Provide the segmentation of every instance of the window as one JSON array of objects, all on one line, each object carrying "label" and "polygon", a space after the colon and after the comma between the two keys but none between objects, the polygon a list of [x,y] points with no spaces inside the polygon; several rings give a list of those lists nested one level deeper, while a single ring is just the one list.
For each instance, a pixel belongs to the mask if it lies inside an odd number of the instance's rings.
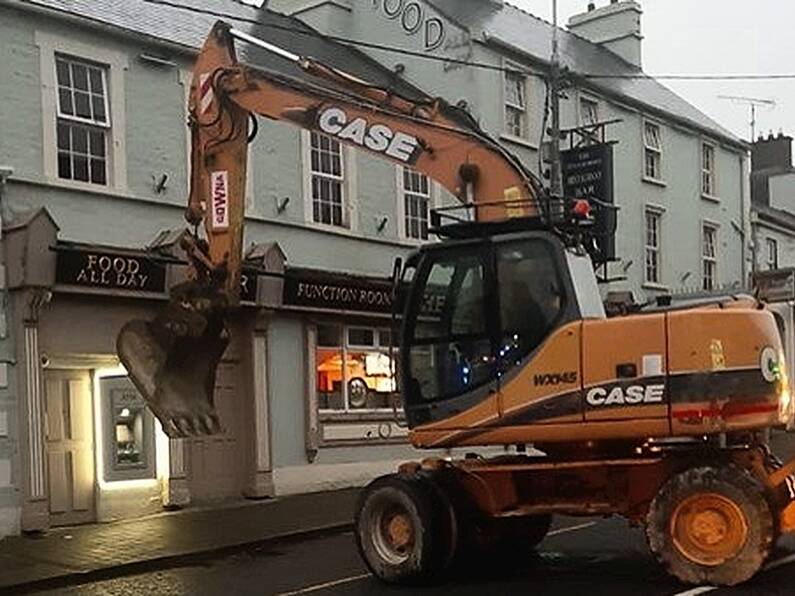
[{"label": "window", "polygon": [[106,185],[108,179],[107,134],[110,124],[107,90],[107,67],[56,54],[55,61],[57,88],[57,169],[59,178]]},{"label": "window", "polygon": [[644,145],[645,149],[644,176],[649,179],[658,180],[662,180],[662,152],[661,133],[660,126],[654,123],[646,121],[644,124]]},{"label": "window", "polygon": [[415,308],[416,323],[409,352],[411,376],[407,381],[407,388],[413,399],[432,401],[454,397],[483,385],[496,378],[496,369],[493,355],[492,340],[487,322],[486,271],[483,254],[468,251],[454,254],[440,254],[422,274],[423,299]]},{"label": "window", "polygon": [[313,222],[336,226],[345,226],[344,207],[344,174],[343,151],[341,144],[330,137],[316,132],[310,132],[311,189]]},{"label": "window", "polygon": [[320,410],[342,412],[359,412],[373,410],[391,409],[396,397],[396,385],[394,379],[395,366],[390,355],[391,333],[389,329],[329,324],[317,324],[316,370],[318,402]]},{"label": "window", "polygon": [[591,126],[599,123],[598,102],[592,99],[585,97],[580,97],[580,124],[583,126]]},{"label": "window", "polygon": [[778,243],[776,239],[772,238],[766,238],[767,258],[767,269],[772,270],[778,269]]},{"label": "window", "polygon": [[429,224],[429,214],[431,206],[431,186],[429,178],[425,175],[409,168],[402,168],[402,175],[403,205],[404,211],[404,234],[406,238],[421,240],[427,240],[429,236],[428,232]]},{"label": "window", "polygon": [[515,137],[524,138],[528,135],[527,124],[526,85],[526,80],[524,76],[518,73],[506,71],[504,81],[505,127],[504,132],[508,135]]},{"label": "window", "polygon": [[645,211],[645,283],[656,284],[661,283],[661,227],[662,213],[651,210]]},{"label": "window", "polygon": [[702,252],[703,290],[715,290],[717,278],[717,239],[718,231],[715,226],[708,224],[704,224],[702,228]]},{"label": "window", "polygon": [[702,145],[702,162],[701,191],[703,195],[711,196],[715,196],[715,148],[711,145],[704,143]]},{"label": "window", "polygon": [[498,246],[497,255],[500,325],[499,355],[502,372],[515,365],[536,348],[547,338],[562,312],[563,291],[553,254],[546,242],[535,240],[523,240]]}]

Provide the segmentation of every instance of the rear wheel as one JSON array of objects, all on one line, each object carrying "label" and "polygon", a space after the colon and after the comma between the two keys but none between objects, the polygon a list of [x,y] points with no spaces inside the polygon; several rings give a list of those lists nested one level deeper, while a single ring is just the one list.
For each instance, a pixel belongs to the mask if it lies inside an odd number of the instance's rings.
[{"label": "rear wheel", "polygon": [[427,478],[419,476],[391,475],[376,479],[364,491],[359,501],[356,516],[356,541],[361,556],[372,573],[381,580],[392,583],[404,583],[429,580],[444,571],[449,563],[455,550],[455,522],[444,493]]},{"label": "rear wheel", "polygon": [[774,519],[762,486],[747,472],[733,464],[717,467],[698,467],[675,475],[663,487],[653,501],[647,516],[646,534],[650,549],[671,574],[687,584],[735,585],[750,579],[762,566],[770,554],[775,536]]}]

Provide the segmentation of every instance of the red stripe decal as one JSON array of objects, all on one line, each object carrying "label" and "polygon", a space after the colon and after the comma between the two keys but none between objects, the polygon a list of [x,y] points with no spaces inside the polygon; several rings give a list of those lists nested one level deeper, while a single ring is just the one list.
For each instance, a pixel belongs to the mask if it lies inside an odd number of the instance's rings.
[{"label": "red stripe decal", "polygon": [[681,409],[676,409],[672,410],[672,417],[677,419],[715,417],[729,418],[746,415],[768,413],[777,411],[779,407],[777,403],[764,402],[752,404],[728,404],[722,408],[716,407]]}]

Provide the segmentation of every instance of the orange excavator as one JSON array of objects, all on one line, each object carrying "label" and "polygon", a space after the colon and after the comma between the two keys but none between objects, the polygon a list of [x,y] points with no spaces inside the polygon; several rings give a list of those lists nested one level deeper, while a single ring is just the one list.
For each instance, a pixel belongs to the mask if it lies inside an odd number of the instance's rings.
[{"label": "orange excavator", "polygon": [[[186,218],[195,228],[183,243],[191,275],[172,290],[170,303],[153,321],[131,321],[121,331],[117,345],[120,359],[170,437],[213,434],[221,427],[213,406],[215,370],[229,340],[224,315],[238,303],[248,141],[255,115],[294,124],[428,175],[458,198],[461,205],[434,212],[434,227],[442,241],[423,246],[408,259],[394,285],[401,305],[400,374],[403,409],[416,448],[503,447],[503,456],[428,459],[404,464],[395,473],[375,480],[362,492],[356,515],[356,541],[369,570],[386,582],[408,582],[440,575],[468,553],[520,553],[531,550],[547,533],[552,515],[619,515],[645,527],[650,549],[671,574],[689,584],[735,585],[752,577],[764,564],[780,534],[795,530],[795,462],[781,464],[762,439],[769,428],[792,426],[795,414],[780,328],[772,311],[751,296],[722,297],[694,306],[659,305],[622,316],[607,318],[586,245],[589,235],[587,202],[552,198],[522,163],[484,133],[466,113],[439,100],[413,100],[219,23],[212,30],[196,63],[189,104],[192,139],[191,187]],[[293,65],[295,76],[253,68],[236,60],[235,39],[252,44]]]}]

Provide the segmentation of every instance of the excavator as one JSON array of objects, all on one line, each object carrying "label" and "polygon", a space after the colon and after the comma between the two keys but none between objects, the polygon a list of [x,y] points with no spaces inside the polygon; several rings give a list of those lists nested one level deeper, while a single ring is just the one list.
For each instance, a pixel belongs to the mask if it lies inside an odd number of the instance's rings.
[{"label": "excavator", "polygon": [[[592,201],[551,197],[521,161],[488,136],[464,110],[437,99],[420,99],[372,84],[310,57],[300,56],[220,22],[213,27],[196,61],[189,101],[192,170],[186,219],[193,229],[182,240],[190,275],[172,289],[169,303],[152,321],[132,320],[120,332],[116,349],[132,380],[171,438],[220,432],[213,401],[216,368],[229,340],[225,317],[239,302],[247,149],[258,116],[299,126],[427,175],[448,190],[460,203],[434,212],[433,223],[440,240],[420,247],[395,274],[394,291],[400,298],[399,378],[403,409],[413,447],[431,450],[425,459],[402,464],[393,474],[377,478],[362,491],[355,518],[357,547],[370,571],[384,582],[409,583],[441,577],[472,556],[528,554],[547,535],[552,515],[621,516],[645,529],[650,550],[668,572],[686,584],[738,585],[762,569],[781,534],[795,530],[795,461],[783,464],[770,452],[764,437],[770,428],[792,428],[795,412],[779,321],[769,307],[751,296],[726,296],[696,305],[657,304],[617,316],[607,317],[587,248]],[[290,68],[257,69],[236,59],[236,40],[251,44]],[[484,448],[499,455],[450,458],[453,448]]]}]

